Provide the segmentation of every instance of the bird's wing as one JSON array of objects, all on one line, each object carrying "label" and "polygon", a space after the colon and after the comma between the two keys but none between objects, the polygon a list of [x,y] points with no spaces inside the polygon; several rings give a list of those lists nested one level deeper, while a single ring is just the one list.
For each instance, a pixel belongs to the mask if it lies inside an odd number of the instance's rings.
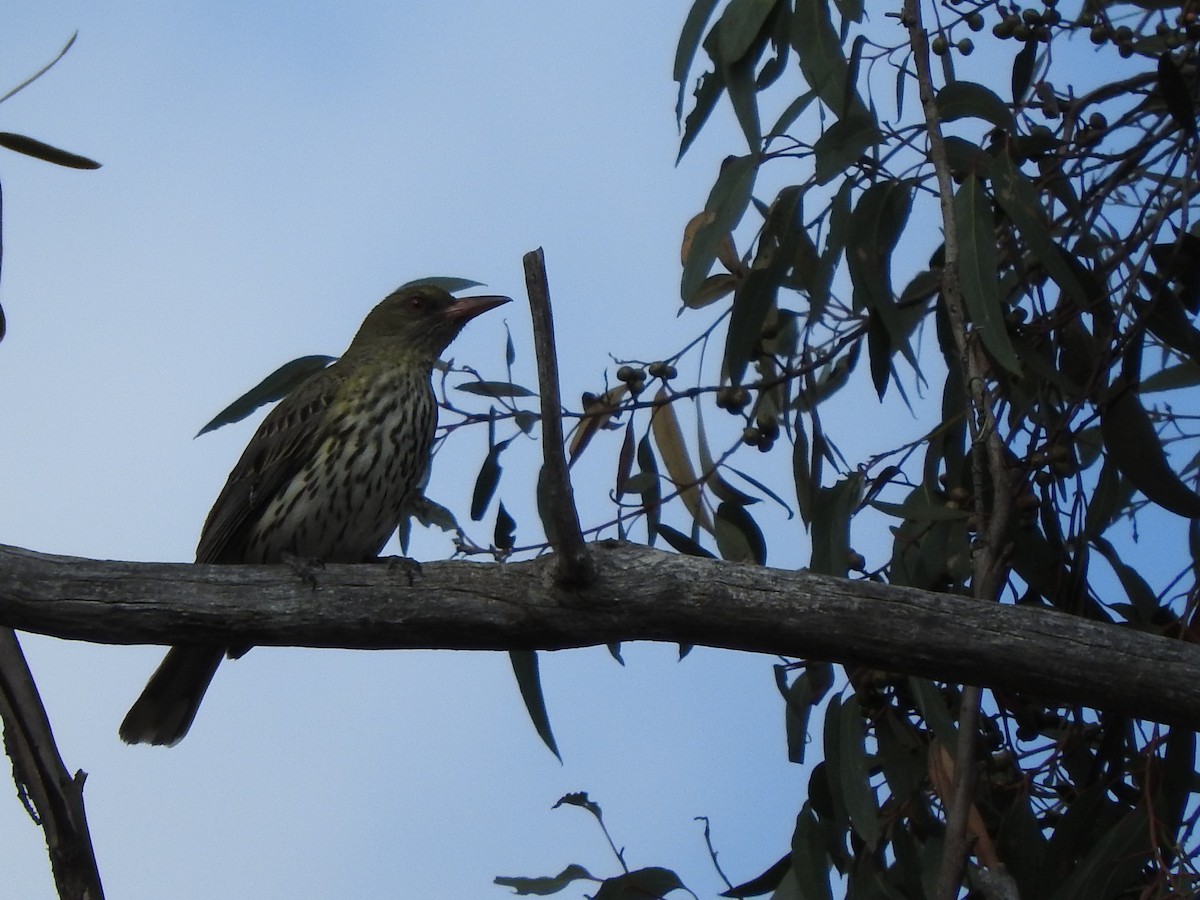
[{"label": "bird's wing", "polygon": [[205,523],[197,549],[196,561],[209,563],[242,562],[247,529],[259,519],[276,493],[298,473],[306,461],[314,457],[326,430],[320,427],[342,381],[335,365],[316,373],[281,401],[265,418],[245,449],[213,506]]}]

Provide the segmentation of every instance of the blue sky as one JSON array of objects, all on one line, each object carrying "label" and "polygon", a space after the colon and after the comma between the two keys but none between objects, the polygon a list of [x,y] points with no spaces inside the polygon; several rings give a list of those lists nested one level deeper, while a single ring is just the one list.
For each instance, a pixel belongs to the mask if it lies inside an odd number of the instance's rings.
[{"label": "blue sky", "polygon": [[[534,381],[520,255],[545,246],[569,397],[599,386],[611,350],[652,359],[677,346],[678,248],[682,225],[702,206],[721,158],[742,144],[721,116],[678,168],[671,61],[686,4],[357,3],[320,5],[10,3],[0,38],[0,88],[37,70],[77,28],[78,43],[48,76],[0,108],[0,126],[101,160],[99,172],[74,172],[3,154],[5,268],[0,289],[10,332],[0,348],[6,501],[0,509],[0,541],[50,552],[138,560],[190,560],[206,512],[255,422],[191,440],[208,417],[280,363],[303,353],[340,353],[368,308],[401,281],[436,273],[469,276],[519,301],[473,324],[452,350],[457,359],[500,373],[506,319],[519,349],[518,377]],[[629,646],[623,670],[600,649],[544,657],[545,689],[566,765],[548,755],[528,725],[503,654],[258,650],[220,672],[191,735],[172,751],[124,747],[115,728],[160,656],[159,649],[98,647],[27,637],[24,643],[69,767],[86,769],[88,815],[110,897],[502,897],[495,874],[552,874],[571,861],[610,875],[617,866],[585,813],[549,808],[566,791],[590,790],[632,865],[673,866],[698,895],[719,891],[694,816],[707,815],[731,878],[754,876],[786,849],[807,776],[784,761],[782,710],[771,682],[770,659],[698,650],[680,665],[671,646]],[[54,897],[40,833],[12,797],[0,806],[0,896]],[[484,443],[480,435],[464,435],[436,462],[430,495],[463,513]],[[603,508],[613,449],[576,490],[587,514]],[[533,518],[519,478],[532,465],[517,460],[500,493],[521,522]],[[419,558],[446,558],[450,541],[432,533],[415,544]]]}]

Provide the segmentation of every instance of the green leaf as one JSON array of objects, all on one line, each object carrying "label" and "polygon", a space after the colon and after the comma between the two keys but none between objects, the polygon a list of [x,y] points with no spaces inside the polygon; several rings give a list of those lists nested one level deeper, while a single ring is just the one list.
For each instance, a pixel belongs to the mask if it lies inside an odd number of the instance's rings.
[{"label": "green leaf", "polygon": [[1139,394],[1153,394],[1158,391],[1167,391],[1182,390],[1186,388],[1193,388],[1200,383],[1200,366],[1191,360],[1179,364],[1162,368],[1147,378],[1142,378],[1138,386]]},{"label": "green leaf", "polygon": [[497,549],[504,551],[510,551],[514,545],[516,522],[505,508],[502,501],[499,506],[495,524],[493,542]]},{"label": "green leaf", "polygon": [[1200,518],[1200,497],[1185,484],[1170,466],[1161,442],[1147,413],[1134,389],[1120,377],[1110,389],[1108,402],[1101,408],[1101,431],[1109,457],[1125,477],[1150,500],[1165,509],[1187,518]]},{"label": "green leaf", "polygon": [[679,84],[676,112],[677,124],[682,122],[682,114],[689,74],[696,52],[700,47],[704,29],[717,5],[718,0],[695,0],[689,11],[680,34],[673,66],[673,80]]},{"label": "green leaf", "polygon": [[990,172],[997,202],[1012,221],[1034,255],[1065,295],[1082,307],[1090,306],[1090,295],[1080,282],[1061,249],[1052,238],[1044,209],[1033,185],[1021,172],[1007,153],[1002,153],[992,163]]},{"label": "green leaf", "polygon": [[785,726],[787,737],[789,762],[800,764],[804,762],[809,739],[808,725],[812,712],[829,691],[834,679],[833,667],[828,663],[808,661],[800,675],[788,685],[787,678],[790,667],[786,665],[775,665],[774,672],[777,687],[785,701]]},{"label": "green leaf", "polygon": [[816,573],[845,577],[848,570],[848,556],[850,548],[850,521],[862,492],[863,476],[857,472],[844,478],[831,488],[820,488],[812,525],[812,555],[809,568]]},{"label": "green leaf", "polygon": [[748,58],[737,62],[723,63],[723,70],[730,101],[736,117],[746,139],[750,153],[757,153],[762,143],[762,133],[757,101],[757,87],[754,76],[754,59]]},{"label": "green leaf", "polygon": [[802,415],[797,413],[793,430],[794,438],[792,461],[797,503],[801,518],[807,530],[811,524],[815,501],[815,487],[811,472],[812,462],[810,458],[808,437],[804,429]]},{"label": "green leaf", "polygon": [[657,528],[657,533],[674,549],[681,554],[706,558],[716,558],[711,553],[689,537],[669,526],[660,523]]},{"label": "green leaf", "polygon": [[693,467],[673,405],[665,387],[660,389],[655,399],[656,404],[651,421],[651,432],[668,474],[676,489],[679,497],[699,527],[711,532],[713,526],[701,495],[700,480]]},{"label": "green leaf", "polygon": [[732,0],[721,16],[719,24],[719,54],[722,62],[732,64],[742,59],[750,49],[776,4],[776,0]]},{"label": "green leaf", "polygon": [[537,733],[547,747],[561,762],[562,758],[557,747],[548,716],[540,681],[538,660],[536,651],[520,650],[509,650],[509,656],[521,695],[528,713]]},{"label": "green leaf", "polygon": [[882,140],[882,135],[872,115],[864,109],[856,112],[831,124],[814,144],[815,176],[818,184],[825,184],[845,175],[847,170],[856,165],[861,157]]},{"label": "green leaf", "polygon": [[[917,361],[908,341],[910,327],[896,306],[891,279],[891,257],[908,220],[912,202],[913,181],[886,180],[875,183],[863,193],[851,216],[846,247],[846,258],[853,288],[853,301],[856,309],[866,308],[875,312],[889,339],[881,345],[884,352],[882,360],[875,357],[881,350],[878,336],[869,345],[872,357],[872,374],[878,375],[877,369],[885,360],[889,367],[892,348],[900,350],[915,368]],[[880,381],[877,377],[875,383],[881,397]]]},{"label": "green leaf", "polygon": [[767,212],[754,265],[735,293],[726,341],[723,372],[734,385],[740,383],[748,363],[761,352],[763,326],[771,310],[776,307],[779,287],[785,273],[793,264],[804,228],[803,221],[802,189],[794,186],[782,190]]},{"label": "green leaf", "polygon": [[1051,900],[1107,900],[1121,896],[1132,883],[1149,854],[1149,830],[1145,811],[1140,809],[1126,815],[1108,830],[1100,840],[1093,843],[1088,853],[1072,869],[1070,876],[1051,896]]},{"label": "green leaf", "polygon": [[790,854],[783,857],[764,872],[756,877],[723,892],[717,896],[727,898],[742,898],[758,896],[776,889],[791,870],[792,863]]},{"label": "green leaf", "polygon": [[261,406],[284,397],[317,372],[327,367],[336,357],[313,355],[295,359],[278,368],[259,383],[222,410],[197,433],[196,437],[245,418]]},{"label": "green leaf", "polygon": [[426,285],[437,287],[450,293],[455,293],[462,290],[483,286],[483,283],[468,279],[451,276],[432,276],[412,280],[400,286],[397,290],[401,290],[415,286]]},{"label": "green leaf", "polygon": [[992,90],[978,83],[958,80],[948,83],[938,91],[936,99],[937,110],[942,121],[952,121],[969,117],[980,118],[1010,133],[1016,130],[1015,121],[1011,110]]},{"label": "green leaf", "polygon": [[494,879],[494,884],[513,888],[517,895],[530,895],[545,896],[559,892],[576,880],[599,881],[582,866],[570,864],[556,876],[540,877],[509,877],[499,876]]},{"label": "green leaf", "polygon": [[953,754],[957,745],[957,727],[947,707],[945,699],[933,681],[909,675],[906,680],[923,718],[940,742]]},{"label": "green leaf", "polygon": [[791,844],[791,870],[797,881],[798,895],[806,900],[832,900],[832,893],[829,882],[830,861],[825,849],[825,842],[820,823],[814,813],[810,803],[806,802],[799,813]]},{"label": "green leaf", "polygon": [[650,867],[630,872],[605,880],[594,896],[594,900],[651,900],[651,898],[660,898],[673,891],[686,889],[675,873],[668,869],[657,867]]},{"label": "green leaf", "polygon": [[1196,136],[1196,112],[1192,97],[1192,92],[1172,57],[1170,52],[1163,52],[1159,57],[1157,69],[1157,79],[1159,92],[1165,102],[1172,120],[1191,137]]},{"label": "green leaf", "polygon": [[647,521],[647,544],[653,546],[659,527],[661,496],[658,468],[651,443],[650,434],[646,433],[638,443],[637,458],[641,473],[651,476],[649,484],[638,491],[641,495],[642,505]]},{"label": "green leaf", "polygon": [[677,165],[698,135],[726,88],[724,72],[719,66],[714,71],[706,73],[700,78],[694,92],[695,104],[685,120],[676,161]]},{"label": "green leaf", "polygon": [[798,57],[801,71],[806,81],[830,110],[839,118],[845,117],[848,110],[863,109],[863,104],[849,80],[849,64],[844,54],[838,32],[832,22],[830,4],[825,0],[797,0],[792,16],[791,42]]},{"label": "green leaf", "polygon": [[766,565],[766,545],[761,531],[748,512],[743,506],[725,501],[719,505],[714,522],[714,534],[718,548],[723,559],[738,562],[753,562],[759,565]]},{"label": "green leaf", "polygon": [[465,393],[494,398],[514,398],[539,396],[534,391],[513,383],[493,381],[477,381],[456,385],[456,389]]},{"label": "green leaf", "polygon": [[1016,374],[1020,374],[1020,364],[1006,329],[997,276],[998,258],[992,207],[977,176],[970,175],[955,194],[954,209],[960,251],[959,266],[962,294],[973,324],[992,357],[1005,368]]},{"label": "green leaf", "polygon": [[768,270],[756,268],[743,280],[735,293],[726,342],[724,365],[724,373],[733,385],[740,384],[750,361],[755,356],[760,344],[763,325],[770,311],[776,305],[780,281]]},{"label": "green leaf", "polygon": [[815,91],[809,90],[792,101],[779,117],[772,129],[768,133],[768,137],[784,135],[798,117],[806,110],[817,97]]},{"label": "green leaf", "polygon": [[757,162],[750,155],[726,160],[706,202],[705,211],[712,214],[712,219],[696,231],[685,261],[681,283],[681,296],[685,303],[698,293],[712,267],[721,240],[732,231],[740,221],[749,203],[757,169]]},{"label": "green leaf", "polygon": [[1014,59],[1011,78],[1012,95],[1014,104],[1018,105],[1022,103],[1029,89],[1032,79],[1039,45],[1038,41],[1027,41]]},{"label": "green leaf", "polygon": [[504,441],[491,447],[478,473],[473,493],[470,512],[471,520],[480,521],[485,513],[498,485],[502,470],[499,460],[500,455],[508,445],[509,441]]},{"label": "green leaf", "polygon": [[90,159],[58,148],[26,136],[0,131],[0,146],[18,153],[68,168],[89,170],[101,168],[101,164]]},{"label": "green leaf", "polygon": [[838,746],[843,758],[839,770],[841,781],[841,790],[851,823],[855,831],[863,840],[869,850],[874,851],[883,835],[878,802],[870,782],[870,765],[867,758],[863,715],[856,695],[851,695],[840,707],[840,734]]}]

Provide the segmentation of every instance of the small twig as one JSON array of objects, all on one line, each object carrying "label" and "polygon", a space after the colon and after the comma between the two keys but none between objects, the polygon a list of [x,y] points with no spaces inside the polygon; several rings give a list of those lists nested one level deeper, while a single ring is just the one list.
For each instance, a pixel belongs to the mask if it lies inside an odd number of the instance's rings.
[{"label": "small twig", "polygon": [[0,712],[4,725],[4,746],[13,763],[13,771],[19,794],[31,807],[30,812],[44,831],[53,875],[61,900],[103,900],[103,891],[87,824],[82,795],[85,775],[81,770],[73,777],[68,773],[56,746],[48,718],[14,631],[9,628],[0,628]]},{"label": "small twig", "polygon": [[713,866],[717,873],[726,885],[728,889],[732,890],[733,884],[723,871],[718,861],[718,853],[712,844],[709,818],[706,816],[698,816],[695,820],[704,822],[704,837],[708,852]]},{"label": "small twig", "polygon": [[549,292],[542,248],[524,254],[523,261],[531,312],[538,373],[544,460],[538,491],[546,501],[545,526],[555,532],[550,537],[559,554],[558,581],[576,586],[586,585],[594,579],[594,568],[583,537],[573,496],[565,454],[557,360]]}]

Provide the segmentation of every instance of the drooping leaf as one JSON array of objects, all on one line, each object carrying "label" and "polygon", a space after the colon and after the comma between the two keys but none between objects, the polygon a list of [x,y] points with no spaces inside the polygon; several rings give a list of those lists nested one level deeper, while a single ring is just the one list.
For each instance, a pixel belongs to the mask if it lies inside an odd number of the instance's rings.
[{"label": "drooping leaf", "polygon": [[1163,508],[1187,518],[1200,518],[1200,497],[1185,484],[1171,467],[1151,419],[1140,401],[1137,392],[1120,378],[1110,388],[1108,401],[1101,409],[1101,431],[1108,454],[1122,474],[1149,499]]},{"label": "drooping leaf", "polygon": [[1159,57],[1157,69],[1157,87],[1165,102],[1172,120],[1191,137],[1196,137],[1196,112],[1192,96],[1192,92],[1170,52],[1163,52]]},{"label": "drooping leaf", "polygon": [[498,508],[494,531],[493,542],[497,549],[504,551],[510,551],[514,545],[516,522],[506,509],[501,501]]},{"label": "drooping leaf", "polygon": [[675,55],[673,71],[673,80],[679,84],[676,112],[677,125],[683,122],[683,109],[688,81],[688,76],[696,53],[700,46],[705,27],[717,5],[718,0],[696,0],[690,8],[681,32]]},{"label": "drooping leaf", "polygon": [[245,418],[261,406],[284,397],[317,372],[328,366],[336,357],[313,355],[295,359],[281,366],[225,408],[199,430],[196,437]]},{"label": "drooping leaf", "polygon": [[945,85],[937,93],[936,104],[939,115],[943,121],[952,121],[969,117],[980,118],[1011,134],[1016,130],[1014,117],[1009,107],[990,89],[980,84],[968,81],[956,80]]},{"label": "drooping leaf", "polygon": [[788,744],[788,760],[801,765],[804,761],[809,740],[808,725],[811,714],[827,694],[834,681],[834,673],[832,664],[810,660],[805,664],[803,672],[789,684],[787,680],[788,666],[780,665],[775,666],[776,685],[785,701],[785,722]]},{"label": "drooping leaf", "polygon": [[1020,364],[1006,329],[997,276],[998,256],[991,203],[977,177],[970,174],[954,196],[954,210],[960,250],[959,267],[962,294],[973,324],[990,354],[1001,366],[1016,374],[1020,374]]},{"label": "drooping leaf", "polygon": [[1020,171],[1007,153],[1002,153],[992,162],[991,175],[997,201],[1012,221],[1036,258],[1063,292],[1082,308],[1090,305],[1090,297],[1051,235],[1043,207],[1032,184]]},{"label": "drooping leaf", "polygon": [[799,117],[817,98],[815,91],[809,90],[799,96],[789,104],[780,115],[775,124],[768,133],[766,137],[779,136],[785,134]]},{"label": "drooping leaf", "polygon": [[510,441],[503,441],[491,447],[477,475],[471,502],[470,514],[472,521],[481,521],[498,485],[502,470],[499,460],[501,454],[508,445]]},{"label": "drooping leaf", "polygon": [[728,236],[740,221],[749,203],[758,164],[751,156],[727,159],[706,201],[705,212],[711,216],[694,234],[685,260],[681,284],[681,296],[686,304],[696,295],[707,277],[715,259],[720,242]]},{"label": "drooping leaf", "polygon": [[784,856],[761,874],[741,884],[735,886],[717,895],[724,898],[744,898],[760,896],[776,889],[791,870],[792,863],[790,854]]},{"label": "drooping leaf", "polygon": [[1016,55],[1013,62],[1011,81],[1012,96],[1014,104],[1019,105],[1023,102],[1032,80],[1039,45],[1038,41],[1027,41]]},{"label": "drooping leaf", "polygon": [[653,546],[658,531],[660,515],[661,495],[658,469],[651,444],[650,434],[646,433],[638,443],[637,458],[640,469],[639,475],[650,475],[650,481],[638,490],[641,495],[643,511],[647,522],[647,544]]},{"label": "drooping leaf", "polygon": [[743,506],[725,501],[719,505],[714,522],[714,535],[722,557],[726,560],[740,562],[753,562],[759,565],[766,565],[766,545],[761,530],[750,514]]},{"label": "drooping leaf", "polygon": [[720,500],[743,506],[749,505],[757,502],[757,498],[748,495],[727,482],[721,473],[713,458],[708,442],[701,408],[698,402],[695,407],[697,422],[697,441],[701,471],[705,478],[705,483]]},{"label": "drooping leaf", "polygon": [[622,382],[599,396],[584,403],[583,416],[573,430],[568,449],[568,460],[571,465],[588,445],[596,433],[607,426],[611,420],[619,411],[621,402],[629,390],[629,385]]},{"label": "drooping leaf", "polygon": [[577,880],[599,881],[584,868],[576,864],[566,866],[557,876],[529,877],[497,876],[494,880],[494,884],[512,888],[517,895],[528,896],[546,896],[557,893]]},{"label": "drooping leaf", "polygon": [[760,343],[763,324],[776,304],[779,287],[778,279],[768,269],[754,269],[741,284],[735,293],[732,313],[727,334],[724,364],[725,374],[733,385],[740,385],[748,364],[755,355]]},{"label": "drooping leaf", "polygon": [[806,900],[832,900],[832,892],[829,881],[830,860],[825,848],[825,841],[821,826],[814,813],[810,802],[806,802],[798,815],[791,846],[791,869],[796,879],[800,897]]},{"label": "drooping leaf", "polygon": [[850,535],[850,520],[861,496],[863,477],[860,473],[852,473],[831,487],[819,489],[811,526],[812,536],[812,556],[809,568],[816,573],[845,577],[849,567]]},{"label": "drooping leaf", "polygon": [[514,673],[524,704],[537,733],[549,750],[561,761],[561,757],[550,724],[540,681],[539,665],[536,651],[518,650],[510,650],[509,654]]},{"label": "drooping leaf", "polygon": [[776,4],[776,0],[731,0],[721,17],[719,25],[719,49],[721,60],[729,65],[742,59],[750,49]]},{"label": "drooping leaf", "polygon": [[849,65],[844,53],[839,35],[832,22],[830,4],[824,0],[797,0],[792,16],[791,40],[798,57],[801,70],[805,80],[830,110],[839,118],[846,117],[847,111],[863,108],[863,103],[849,81]]},{"label": "drooping leaf", "polygon": [[840,705],[839,716],[840,733],[838,747],[843,757],[839,770],[841,781],[841,791],[852,826],[871,852],[876,848],[883,834],[878,801],[870,784],[870,771],[865,745],[864,721],[857,696],[851,695]]},{"label": "drooping leaf", "polygon": [[651,420],[651,431],[668,474],[679,493],[680,498],[698,525],[711,533],[712,523],[701,496],[698,477],[690,459],[673,405],[665,388],[660,388],[655,398],[656,405]]},{"label": "drooping leaf", "polygon": [[713,554],[686,535],[667,525],[660,523],[657,527],[657,533],[676,551],[685,555],[707,558],[715,558]]},{"label": "drooping leaf", "polygon": [[722,64],[729,99],[737,120],[746,139],[750,153],[754,154],[759,151],[762,141],[762,132],[757,99],[757,86],[754,75],[754,58],[749,57],[730,63]]},{"label": "drooping leaf", "polygon": [[747,277],[740,283],[734,299],[725,348],[724,372],[733,384],[739,384],[747,365],[757,354],[762,341],[763,326],[777,306],[777,295],[784,273],[793,265],[800,236],[804,233],[803,221],[802,190],[794,186],[783,189],[769,208],[752,269]]},{"label": "drooping leaf", "polygon": [[826,184],[844,175],[846,171],[856,165],[859,159],[880,142],[882,135],[874,118],[865,108],[831,124],[814,144],[815,176],[818,184]]}]

